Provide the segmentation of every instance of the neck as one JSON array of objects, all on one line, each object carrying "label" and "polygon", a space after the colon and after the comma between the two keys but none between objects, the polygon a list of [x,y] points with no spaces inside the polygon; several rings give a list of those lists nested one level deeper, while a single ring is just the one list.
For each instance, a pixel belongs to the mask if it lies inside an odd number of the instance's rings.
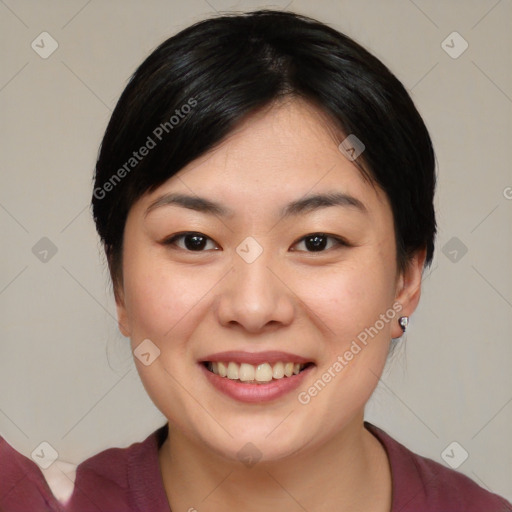
[{"label": "neck", "polygon": [[159,458],[165,490],[172,510],[197,510],[210,512],[243,510],[249,512],[258,512],[277,509],[314,512],[328,510],[348,511],[361,510],[389,512],[391,508],[391,474],[386,453],[378,440],[364,428],[362,417],[358,417],[327,443],[319,447],[303,450],[295,455],[278,461],[260,462],[249,468],[237,461],[228,460],[208,450],[205,446],[195,443],[169,425],[169,435],[160,449]]}]

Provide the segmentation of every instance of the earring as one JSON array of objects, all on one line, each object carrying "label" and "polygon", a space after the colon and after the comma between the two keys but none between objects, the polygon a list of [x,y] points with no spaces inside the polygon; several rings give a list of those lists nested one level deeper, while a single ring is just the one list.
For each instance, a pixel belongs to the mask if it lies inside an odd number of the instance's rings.
[{"label": "earring", "polygon": [[406,330],[409,322],[409,317],[407,316],[403,316],[399,318],[398,322],[404,333],[405,333]]}]

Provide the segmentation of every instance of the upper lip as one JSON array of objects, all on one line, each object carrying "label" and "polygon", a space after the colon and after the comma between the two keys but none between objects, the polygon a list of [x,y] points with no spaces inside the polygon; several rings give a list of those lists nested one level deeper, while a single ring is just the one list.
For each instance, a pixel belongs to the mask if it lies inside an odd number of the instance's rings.
[{"label": "upper lip", "polygon": [[278,351],[252,352],[240,351],[225,351],[209,355],[203,358],[200,362],[228,362],[245,363],[255,365],[266,363],[289,362],[304,364],[312,362],[311,360],[298,355],[286,352]]}]

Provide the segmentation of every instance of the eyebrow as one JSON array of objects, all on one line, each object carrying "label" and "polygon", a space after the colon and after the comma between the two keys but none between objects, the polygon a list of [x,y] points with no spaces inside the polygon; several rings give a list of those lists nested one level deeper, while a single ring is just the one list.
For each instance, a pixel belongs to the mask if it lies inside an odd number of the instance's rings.
[{"label": "eyebrow", "polygon": [[163,206],[172,205],[178,206],[200,212],[208,214],[216,215],[225,217],[233,215],[233,211],[213,201],[197,196],[190,196],[185,194],[175,193],[170,193],[162,196],[152,203],[149,206],[146,210],[145,216],[150,212],[155,209]]},{"label": "eyebrow", "polygon": [[[338,206],[352,208],[363,213],[367,213],[367,209],[363,203],[358,199],[350,195],[339,192],[329,192],[310,195],[292,202],[285,206],[280,213],[280,219],[306,214],[324,208]],[[234,216],[234,211],[218,203],[205,198],[178,193],[170,193],[162,196],[148,206],[145,213],[145,216],[154,209],[164,206],[173,205],[189,209],[203,213],[224,217],[230,217]]]},{"label": "eyebrow", "polygon": [[292,202],[282,209],[280,217],[283,218],[304,214],[324,208],[338,206],[352,208],[366,214],[367,210],[364,204],[359,199],[347,194],[339,192],[329,192],[331,193],[326,193],[311,195]]}]

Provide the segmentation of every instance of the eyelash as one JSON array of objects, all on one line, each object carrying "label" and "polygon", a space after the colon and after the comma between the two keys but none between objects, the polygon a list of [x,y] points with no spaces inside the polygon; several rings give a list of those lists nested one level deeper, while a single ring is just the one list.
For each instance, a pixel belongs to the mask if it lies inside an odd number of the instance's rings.
[{"label": "eyelash", "polygon": [[[310,238],[317,237],[326,238],[335,241],[335,246],[319,251],[297,251],[300,252],[312,253],[319,252],[326,252],[334,248],[347,247],[352,246],[347,241],[340,237],[321,232],[314,233],[311,233],[302,237],[295,242],[292,247]],[[205,250],[194,251],[186,248],[177,246],[177,241],[188,236],[198,236],[213,242],[211,238],[199,232],[183,232],[174,235],[169,238],[165,239],[162,243],[167,246],[174,246],[182,250],[193,253],[194,252],[205,252]]]}]

